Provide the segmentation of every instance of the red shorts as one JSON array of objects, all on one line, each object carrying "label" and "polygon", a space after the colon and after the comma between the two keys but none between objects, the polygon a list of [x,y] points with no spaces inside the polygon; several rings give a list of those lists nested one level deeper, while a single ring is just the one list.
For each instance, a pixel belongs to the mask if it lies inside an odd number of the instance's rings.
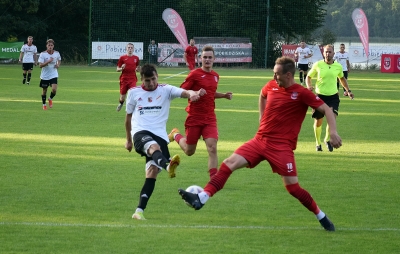
[{"label": "red shorts", "polygon": [[217,125],[218,124],[214,123],[212,124],[208,124],[192,126],[185,126],[186,142],[186,143],[190,145],[197,144],[197,143],[201,136],[205,139],[209,138],[213,138],[218,140],[218,132]]},{"label": "red shorts", "polygon": [[261,161],[267,160],[269,163],[274,173],[277,173],[282,176],[297,176],[297,171],[293,151],[288,144],[279,144],[271,145],[264,141],[256,138],[253,138],[238,148],[235,153],[243,157],[247,160],[249,164],[249,168],[253,168],[257,166]]},{"label": "red shorts", "polygon": [[195,61],[191,62],[193,61],[188,61],[188,66],[190,70],[191,70],[195,69]]},{"label": "red shorts", "polygon": [[133,78],[122,78],[124,79],[120,79],[120,94],[123,95],[127,94],[127,91],[132,88],[135,87],[136,87],[137,79]]}]

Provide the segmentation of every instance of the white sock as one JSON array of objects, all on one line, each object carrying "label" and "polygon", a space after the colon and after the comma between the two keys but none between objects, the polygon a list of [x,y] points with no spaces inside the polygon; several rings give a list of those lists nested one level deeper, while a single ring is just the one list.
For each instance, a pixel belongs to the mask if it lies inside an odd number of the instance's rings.
[{"label": "white sock", "polygon": [[204,204],[206,203],[209,198],[209,196],[206,192],[202,191],[204,192],[200,192],[198,195],[199,198],[201,203]]},{"label": "white sock", "polygon": [[144,212],[143,209],[139,208],[137,208],[135,212]]},{"label": "white sock", "polygon": [[320,211],[316,216],[318,220],[320,220],[326,216],[324,212],[321,210]]}]

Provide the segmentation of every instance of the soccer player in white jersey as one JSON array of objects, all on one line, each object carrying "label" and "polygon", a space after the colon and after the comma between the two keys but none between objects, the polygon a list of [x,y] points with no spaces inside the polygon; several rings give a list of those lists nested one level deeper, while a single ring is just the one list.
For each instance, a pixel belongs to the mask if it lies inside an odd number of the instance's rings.
[{"label": "soccer player in white jersey", "polygon": [[33,64],[37,65],[37,48],[33,43],[33,38],[32,36],[28,36],[27,41],[27,43],[23,45],[21,49],[19,58],[19,62],[22,62],[23,78],[23,79],[22,83],[25,84],[25,82],[28,86],[30,83],[31,77],[31,73],[33,69]]},{"label": "soccer player in white jersey", "polygon": [[158,84],[158,76],[155,65],[149,64],[145,64],[140,71],[142,85],[131,88],[128,92],[126,103],[126,117],[125,121],[126,137],[126,141],[125,147],[130,153],[134,147],[137,153],[146,158],[145,174],[146,178],[139,197],[139,203],[135,212],[132,216],[133,219],[141,220],[145,220],[143,213],[152,194],[155,188],[155,184],[158,173],[163,169],[167,170],[170,178],[175,177],[175,171],[180,162],[180,156],[176,155],[170,158],[168,146],[169,140],[166,128],[166,124],[168,119],[171,100],[178,98],[188,98],[192,101],[196,101],[207,92],[203,88],[197,91],[187,90],[166,84]]},{"label": "soccer player in white jersey", "polygon": [[46,100],[47,94],[47,88],[50,86],[52,89],[50,95],[48,99],[49,103],[49,107],[52,108],[53,106],[53,99],[56,94],[57,90],[58,82],[58,69],[61,63],[61,57],[58,51],[54,51],[54,40],[49,38],[46,42],[46,46],[47,50],[40,53],[39,60],[39,66],[42,70],[40,76],[41,80],[39,85],[42,89],[42,96],[43,110],[47,110]]},{"label": "soccer player in white jersey", "polygon": [[303,40],[300,44],[300,48],[299,46],[295,51],[295,58],[296,58],[298,62],[299,76],[300,82],[303,86],[305,83],[305,82],[307,74],[309,68],[308,63],[309,65],[309,58],[311,58],[313,54],[311,50],[307,47],[305,42]]},{"label": "soccer player in white jersey", "polygon": [[[343,73],[346,80],[348,79],[348,73],[350,70],[349,54],[346,52],[345,51],[345,46],[344,44],[340,44],[340,50],[334,54],[334,60],[341,64],[343,69]],[[344,93],[344,96],[348,96],[348,94],[344,87],[343,89]],[[337,86],[339,90],[339,81],[337,78]]]}]

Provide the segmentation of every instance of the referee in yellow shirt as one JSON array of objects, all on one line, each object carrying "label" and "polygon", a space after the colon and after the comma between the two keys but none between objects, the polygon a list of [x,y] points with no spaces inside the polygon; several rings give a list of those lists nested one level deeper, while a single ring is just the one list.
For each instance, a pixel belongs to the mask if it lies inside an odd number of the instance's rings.
[{"label": "referee in yellow shirt", "polygon": [[[354,97],[343,74],[342,65],[334,61],[334,50],[332,45],[325,45],[323,54],[324,60],[322,60],[315,62],[307,76],[306,83],[308,90],[314,91],[311,80],[315,76],[317,79],[315,85],[315,92],[321,100],[322,99],[332,110],[337,118],[340,101],[337,84],[337,78],[339,79],[342,86],[347,92],[349,97],[353,99]],[[322,151],[321,140],[322,126],[324,115],[319,112],[314,110],[312,117],[314,118],[314,132],[316,140],[316,151]],[[326,127],[326,133],[324,141],[329,151],[332,152],[333,148],[330,142],[330,133],[329,124]]]}]

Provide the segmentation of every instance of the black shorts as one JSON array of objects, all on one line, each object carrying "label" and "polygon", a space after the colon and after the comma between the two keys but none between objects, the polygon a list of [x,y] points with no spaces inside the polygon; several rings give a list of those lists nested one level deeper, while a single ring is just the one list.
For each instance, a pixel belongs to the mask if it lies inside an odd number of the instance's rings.
[{"label": "black shorts", "polygon": [[57,78],[53,78],[49,80],[43,80],[41,79],[39,86],[40,87],[44,88],[45,89],[52,86],[52,84],[58,84],[58,80]]},{"label": "black shorts", "polygon": [[309,67],[308,64],[302,64],[298,63],[298,69],[302,71],[308,71]]},{"label": "black shorts", "polygon": [[22,63],[22,70],[26,71],[33,70],[33,65],[35,64],[31,63]]},{"label": "black shorts", "polygon": [[170,155],[168,147],[168,143],[162,138],[156,135],[155,135],[149,131],[139,131],[134,134],[133,139],[134,147],[136,152],[142,156],[146,156],[146,163],[152,160],[152,157],[150,157],[142,151],[144,147],[147,142],[154,141],[159,145],[162,152],[163,156],[169,160],[170,159]]},{"label": "black shorts", "polygon": [[[318,97],[325,102],[328,106],[332,108],[334,114],[338,115],[339,104],[340,102],[339,96],[336,92],[336,94],[328,96],[318,94]],[[323,118],[324,116],[324,114],[316,110],[313,110],[312,118],[319,119]]]}]

